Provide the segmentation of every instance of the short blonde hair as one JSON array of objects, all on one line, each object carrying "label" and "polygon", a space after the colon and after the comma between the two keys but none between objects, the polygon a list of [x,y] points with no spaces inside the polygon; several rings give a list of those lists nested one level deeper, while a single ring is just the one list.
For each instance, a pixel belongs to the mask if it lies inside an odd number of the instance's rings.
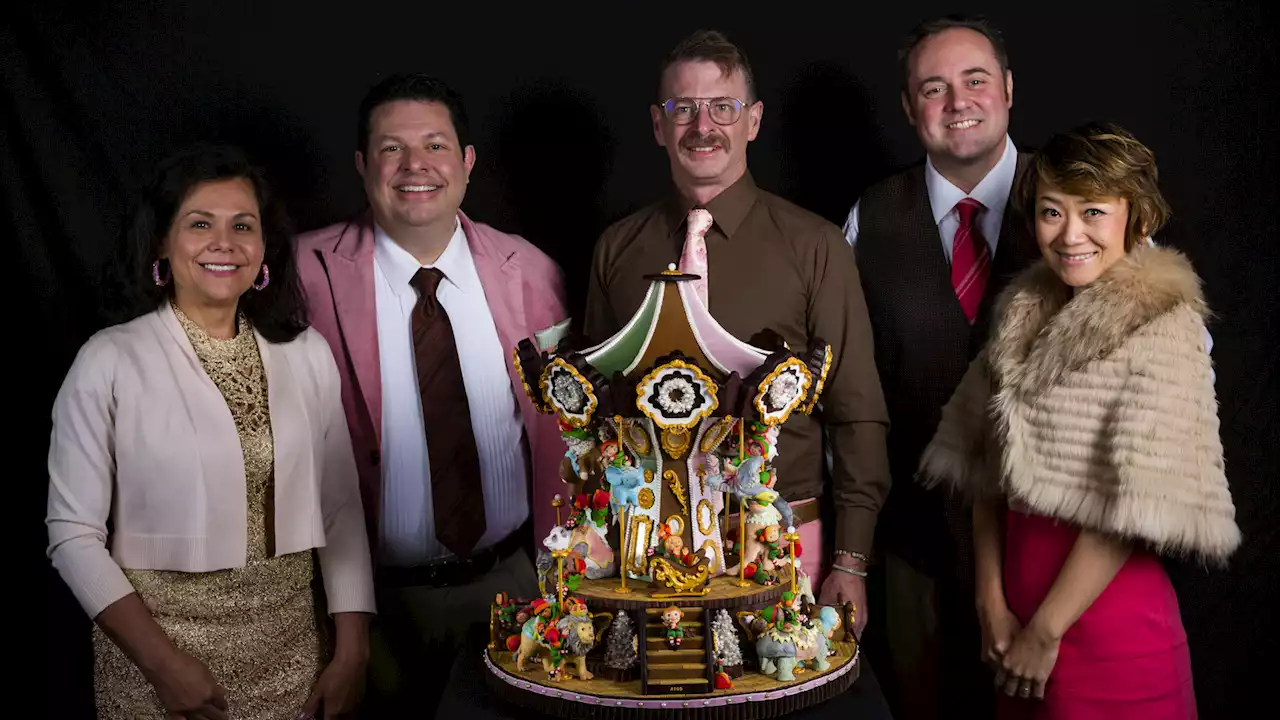
[{"label": "short blonde hair", "polygon": [[1124,247],[1127,252],[1161,229],[1167,221],[1171,212],[1158,187],[1158,171],[1153,152],[1120,126],[1109,123],[1090,123],[1053,136],[1036,154],[1019,181],[1016,191],[1016,205],[1023,213],[1033,234],[1035,229],[1038,184],[1042,181],[1064,192],[1085,198],[1124,197],[1130,204]]}]

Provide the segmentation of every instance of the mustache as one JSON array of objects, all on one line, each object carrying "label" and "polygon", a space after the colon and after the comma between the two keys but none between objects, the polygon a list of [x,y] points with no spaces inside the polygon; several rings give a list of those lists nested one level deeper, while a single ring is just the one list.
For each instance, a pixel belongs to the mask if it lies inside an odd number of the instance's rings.
[{"label": "mustache", "polygon": [[703,134],[696,131],[692,131],[684,136],[681,140],[680,144],[682,148],[689,149],[696,147],[711,145],[717,145],[728,148],[729,144],[727,138],[718,133],[713,133]]}]

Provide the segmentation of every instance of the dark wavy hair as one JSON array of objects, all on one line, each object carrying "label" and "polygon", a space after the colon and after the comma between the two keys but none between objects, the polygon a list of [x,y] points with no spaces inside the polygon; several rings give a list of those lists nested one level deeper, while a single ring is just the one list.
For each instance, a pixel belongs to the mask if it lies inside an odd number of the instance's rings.
[{"label": "dark wavy hair", "polygon": [[198,185],[207,182],[232,179],[246,179],[252,186],[257,200],[264,245],[264,262],[269,267],[270,281],[262,291],[252,290],[241,295],[238,307],[263,337],[273,343],[291,341],[309,326],[305,301],[294,258],[292,224],[282,203],[274,197],[261,169],[253,163],[242,149],[232,146],[198,144],[180,151],[161,162],[133,202],[123,229],[119,252],[112,269],[107,301],[108,315],[113,322],[126,322],[153,311],[172,296],[174,284],[155,285],[152,269],[181,204]]}]

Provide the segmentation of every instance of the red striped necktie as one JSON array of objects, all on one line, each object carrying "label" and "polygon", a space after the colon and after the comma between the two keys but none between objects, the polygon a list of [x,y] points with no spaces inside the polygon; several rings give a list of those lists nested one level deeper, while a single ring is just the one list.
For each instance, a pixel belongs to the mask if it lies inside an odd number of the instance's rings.
[{"label": "red striped necktie", "polygon": [[990,269],[990,254],[988,245],[976,221],[979,211],[985,209],[978,201],[971,198],[964,198],[956,206],[960,222],[953,241],[951,275],[952,284],[962,309],[970,323],[974,322],[985,291]]}]

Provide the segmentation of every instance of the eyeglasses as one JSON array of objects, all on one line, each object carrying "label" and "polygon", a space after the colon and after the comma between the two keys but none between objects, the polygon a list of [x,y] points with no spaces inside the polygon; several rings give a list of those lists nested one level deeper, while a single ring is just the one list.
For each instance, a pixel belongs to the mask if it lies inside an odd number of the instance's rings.
[{"label": "eyeglasses", "polygon": [[676,125],[685,125],[694,122],[699,113],[701,106],[707,105],[711,120],[720,125],[732,125],[739,119],[744,105],[743,101],[732,97],[720,97],[707,99],[697,98],[671,98],[665,101],[662,106],[666,117]]}]

